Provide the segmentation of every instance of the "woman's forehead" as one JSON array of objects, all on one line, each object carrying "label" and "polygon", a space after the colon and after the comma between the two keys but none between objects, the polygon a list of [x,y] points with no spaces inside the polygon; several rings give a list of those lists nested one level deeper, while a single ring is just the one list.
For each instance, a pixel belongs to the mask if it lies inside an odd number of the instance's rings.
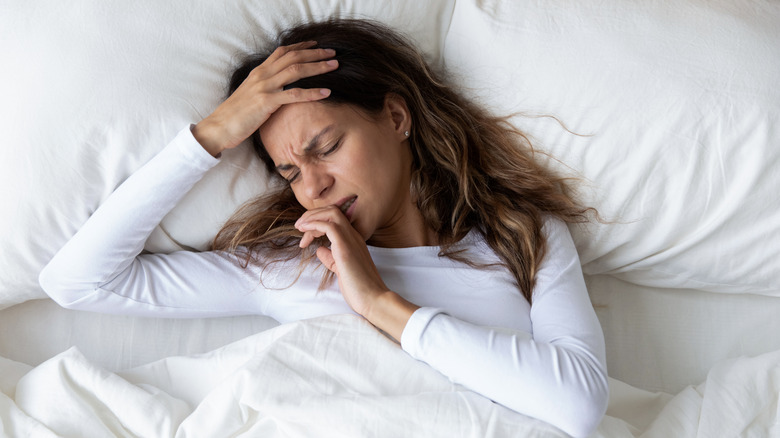
[{"label": "woman's forehead", "polygon": [[261,140],[273,161],[278,165],[288,163],[295,156],[303,156],[315,150],[339,131],[344,124],[349,123],[350,112],[344,111],[340,106],[326,105],[316,102],[306,102],[286,105],[273,114],[259,129]]},{"label": "woman's forehead", "polygon": [[259,132],[263,144],[269,146],[281,144],[297,144],[301,145],[325,126],[333,124],[333,114],[325,109],[322,104],[318,104],[314,102],[305,102],[285,105],[272,114],[266,122],[260,127]]},{"label": "woman's forehead", "polygon": [[281,135],[286,136],[294,135],[298,136],[303,135],[315,124],[320,123],[321,120],[332,117],[331,111],[327,111],[321,103],[313,102],[302,102],[284,105],[275,111],[261,126],[259,130],[261,136],[264,140],[267,136],[269,140]]},{"label": "woman's forehead", "polygon": [[261,140],[268,150],[280,147],[302,153],[310,149],[317,143],[324,141],[344,128],[353,124],[369,122],[368,117],[349,105],[340,105],[326,104],[319,102],[302,102],[282,106],[259,129]]}]

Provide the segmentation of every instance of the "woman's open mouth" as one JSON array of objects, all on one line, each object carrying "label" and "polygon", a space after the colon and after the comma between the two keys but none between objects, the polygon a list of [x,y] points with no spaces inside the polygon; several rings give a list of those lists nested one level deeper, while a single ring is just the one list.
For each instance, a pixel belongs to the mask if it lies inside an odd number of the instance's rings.
[{"label": "woman's open mouth", "polygon": [[343,214],[344,214],[349,217],[348,212],[350,208],[354,203],[357,198],[357,196],[355,196],[342,203],[339,207]]}]

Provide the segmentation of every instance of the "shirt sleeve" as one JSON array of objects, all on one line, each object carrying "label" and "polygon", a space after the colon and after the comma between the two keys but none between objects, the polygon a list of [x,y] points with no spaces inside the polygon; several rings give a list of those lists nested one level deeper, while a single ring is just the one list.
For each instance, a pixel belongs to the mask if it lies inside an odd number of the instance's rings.
[{"label": "shirt sleeve", "polygon": [[182,130],[163,150],[120,185],[44,268],[39,277],[40,284],[50,297],[65,308],[138,316],[179,317],[223,316],[263,312],[263,294],[252,293],[259,282],[251,270],[241,268],[231,256],[222,252],[199,252],[181,251],[170,254],[141,254],[145,241],[163,218],[207,171],[220,161],[206,152],[195,139],[189,127]]},{"label": "shirt sleeve", "polygon": [[579,259],[570,234],[565,224],[557,219],[549,219],[543,227],[547,237],[548,252],[537,276],[531,313],[533,334],[505,329],[479,326],[454,318],[440,309],[422,307],[414,313],[402,333],[401,346],[412,356],[427,363],[451,379],[513,410],[547,422],[574,436],[588,436],[598,425],[606,410],[608,399],[608,385],[603,334],[586,290]]}]

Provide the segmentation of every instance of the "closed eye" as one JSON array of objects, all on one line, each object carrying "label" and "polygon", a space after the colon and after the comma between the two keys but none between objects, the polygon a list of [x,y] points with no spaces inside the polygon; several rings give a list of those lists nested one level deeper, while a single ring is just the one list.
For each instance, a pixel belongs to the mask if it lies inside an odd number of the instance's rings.
[{"label": "closed eye", "polygon": [[326,150],[320,153],[320,156],[324,157],[329,155],[336,151],[340,146],[341,144],[341,139],[340,139],[336,141],[334,145],[330,147]]},{"label": "closed eye", "polygon": [[[300,175],[300,170],[296,167],[290,164],[284,164],[276,166],[276,169],[279,174],[288,184],[292,184],[298,180]],[[316,157],[320,158],[324,158],[332,154],[338,150],[342,143],[343,138],[341,136],[334,144],[325,150],[320,152],[316,152]],[[314,147],[317,143],[316,141],[312,141],[312,143],[304,149],[305,154],[311,156],[315,154]],[[332,128],[328,127],[316,136],[318,137]]]},{"label": "closed eye", "polygon": [[284,165],[280,166],[277,166],[277,174],[283,178],[287,183],[291,183],[298,179],[300,172],[295,166],[289,165]]},{"label": "closed eye", "polygon": [[288,182],[286,183],[291,184],[296,181],[297,181],[300,175],[300,173],[299,171],[295,171],[295,172],[285,177],[284,175],[283,178]]}]

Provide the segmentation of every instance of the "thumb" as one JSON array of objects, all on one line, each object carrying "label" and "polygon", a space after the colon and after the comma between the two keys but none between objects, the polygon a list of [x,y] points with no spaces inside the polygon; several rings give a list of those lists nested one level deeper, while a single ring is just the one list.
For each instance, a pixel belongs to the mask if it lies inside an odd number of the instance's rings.
[{"label": "thumb", "polygon": [[335,260],[333,256],[332,251],[328,248],[323,246],[317,247],[316,253],[317,257],[326,268],[335,273],[338,274],[336,267]]}]

